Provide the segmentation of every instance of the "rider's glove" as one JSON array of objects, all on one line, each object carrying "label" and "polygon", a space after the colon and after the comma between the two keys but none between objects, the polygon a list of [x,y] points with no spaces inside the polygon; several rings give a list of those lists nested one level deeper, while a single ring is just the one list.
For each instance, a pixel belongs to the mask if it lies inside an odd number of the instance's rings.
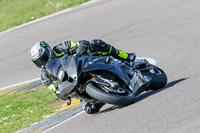
[{"label": "rider's glove", "polygon": [[88,47],[87,45],[81,44],[79,45],[78,45],[76,49],[76,53],[80,55],[85,52],[87,51]]},{"label": "rider's glove", "polygon": [[54,84],[52,84],[47,87],[47,88],[52,91],[55,92],[56,92],[56,88]]}]

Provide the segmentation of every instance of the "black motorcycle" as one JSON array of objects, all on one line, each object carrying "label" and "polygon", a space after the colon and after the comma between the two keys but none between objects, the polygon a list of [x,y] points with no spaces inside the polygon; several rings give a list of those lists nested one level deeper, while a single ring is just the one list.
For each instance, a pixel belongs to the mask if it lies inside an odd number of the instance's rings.
[{"label": "black motorcycle", "polygon": [[134,63],[124,61],[120,61],[115,59],[111,56],[84,56],[80,57],[72,55],[65,54],[63,57],[54,59],[49,62],[46,67],[47,71],[49,72],[49,76],[52,80],[59,90],[59,96],[65,99],[69,99],[73,97],[92,103],[107,103],[115,105],[125,106],[134,103],[135,97],[145,91],[152,90],[157,90],[164,87],[167,82],[167,77],[164,71],[157,67],[149,63],[144,59],[136,59]]}]

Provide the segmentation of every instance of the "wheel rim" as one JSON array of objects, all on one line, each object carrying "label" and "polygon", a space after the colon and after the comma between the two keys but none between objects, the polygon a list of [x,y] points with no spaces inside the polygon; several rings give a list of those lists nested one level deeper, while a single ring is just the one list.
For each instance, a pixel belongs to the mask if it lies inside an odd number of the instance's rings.
[{"label": "wheel rim", "polygon": [[108,93],[110,93],[120,95],[128,95],[129,93],[129,91],[127,89],[119,87],[115,88],[107,87],[108,86],[99,85],[100,88]]},{"label": "wheel rim", "polygon": [[154,67],[150,69],[149,72],[149,73],[157,75],[161,75],[162,73],[160,70],[155,67]]}]

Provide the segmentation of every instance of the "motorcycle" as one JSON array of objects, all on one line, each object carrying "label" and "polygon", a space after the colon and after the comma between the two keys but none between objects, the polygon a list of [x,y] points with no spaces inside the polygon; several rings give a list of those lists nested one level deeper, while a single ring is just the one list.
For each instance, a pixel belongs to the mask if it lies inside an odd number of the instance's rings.
[{"label": "motorcycle", "polygon": [[145,91],[153,90],[157,90],[164,87],[167,82],[167,76],[163,70],[158,67],[151,64],[145,59],[136,59],[134,63],[132,63],[125,61],[120,61],[115,59],[111,56],[94,56],[88,55],[79,57],[77,56],[65,54],[62,58],[56,58],[52,60],[47,64],[46,69],[49,73],[49,76],[54,83],[54,85],[58,87],[59,96],[68,101],[69,105],[71,103],[70,100],[72,97],[80,99],[90,103],[107,103],[115,105],[124,106],[134,103],[136,97],[140,94]]}]

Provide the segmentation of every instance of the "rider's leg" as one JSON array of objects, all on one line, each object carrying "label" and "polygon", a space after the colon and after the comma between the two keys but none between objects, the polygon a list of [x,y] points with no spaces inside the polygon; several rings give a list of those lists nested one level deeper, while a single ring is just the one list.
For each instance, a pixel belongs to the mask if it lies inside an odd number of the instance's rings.
[{"label": "rider's leg", "polygon": [[110,55],[117,59],[123,60],[127,61],[134,62],[134,61],[136,57],[135,53],[127,53],[121,50],[117,49],[113,46],[109,44],[108,44],[102,40],[96,39],[91,42],[91,46],[90,48],[91,52],[95,55],[97,54],[98,55]]}]

